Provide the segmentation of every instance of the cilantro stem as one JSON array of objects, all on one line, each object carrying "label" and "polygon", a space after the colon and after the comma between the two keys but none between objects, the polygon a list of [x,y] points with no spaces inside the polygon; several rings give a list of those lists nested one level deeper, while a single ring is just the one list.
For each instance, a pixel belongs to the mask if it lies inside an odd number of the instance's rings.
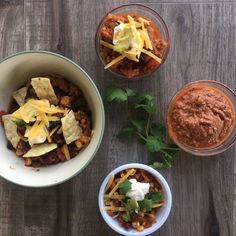
[{"label": "cilantro stem", "polygon": [[137,132],[137,134],[142,140],[146,141],[146,139],[141,133]]},{"label": "cilantro stem", "polygon": [[168,160],[167,160],[165,156],[163,156],[163,158],[165,162],[168,167],[171,167],[171,165]]},{"label": "cilantro stem", "polygon": [[[144,116],[132,117],[129,118],[130,122],[129,126],[122,129],[119,134],[123,136],[137,135],[139,140],[141,140],[146,149],[151,153],[160,153],[162,157],[162,162],[154,162],[152,166],[155,168],[171,167],[172,162],[180,149],[173,145],[170,145],[165,142],[165,126],[160,123],[154,122],[153,119],[156,113],[156,108],[155,101],[154,97],[149,94],[142,92],[140,93],[136,91],[132,90],[128,88],[121,88],[112,86],[107,89],[106,94],[106,100],[109,102],[123,102],[128,110],[131,101],[132,109],[136,112],[142,111],[141,116],[145,112]],[[133,97],[132,102],[129,98]]]},{"label": "cilantro stem", "polygon": [[161,152],[167,156],[165,157],[168,157],[171,161],[173,159],[173,155],[172,157],[169,153],[162,149]]},{"label": "cilantro stem", "polygon": [[149,134],[150,123],[152,115],[149,113],[148,114],[148,118],[146,127],[145,131],[147,138]]},{"label": "cilantro stem", "polygon": [[179,148],[169,147],[164,147],[161,149],[168,150],[174,150],[179,151],[180,149]]}]

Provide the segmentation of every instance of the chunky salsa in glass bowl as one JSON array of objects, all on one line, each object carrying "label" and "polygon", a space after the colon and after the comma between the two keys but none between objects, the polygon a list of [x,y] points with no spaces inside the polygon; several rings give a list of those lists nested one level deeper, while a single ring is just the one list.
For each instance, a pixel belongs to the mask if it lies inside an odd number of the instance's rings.
[{"label": "chunky salsa in glass bowl", "polygon": [[170,42],[169,41],[169,36],[168,29],[163,19],[157,12],[150,8],[140,4],[127,4],[116,8],[106,14],[99,24],[96,34],[95,43],[97,53],[104,66],[119,77],[127,78],[131,79],[138,78],[149,75],[161,66],[164,62],[168,54]]},{"label": "chunky salsa in glass bowl", "polygon": [[210,156],[215,155],[224,151],[233,145],[236,141],[236,121],[235,116],[236,112],[236,96],[235,92],[225,85],[216,81],[206,80],[200,80],[188,84],[181,89],[172,99],[169,105],[167,113],[167,125],[170,137],[180,148],[194,155],[203,156]]}]

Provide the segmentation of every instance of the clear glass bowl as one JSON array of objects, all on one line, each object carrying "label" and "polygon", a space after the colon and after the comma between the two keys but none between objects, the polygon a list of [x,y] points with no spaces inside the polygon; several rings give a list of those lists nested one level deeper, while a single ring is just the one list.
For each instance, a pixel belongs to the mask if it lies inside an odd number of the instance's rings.
[{"label": "clear glass bowl", "polygon": [[[236,93],[231,89],[222,83],[216,81],[208,80],[200,80],[198,81],[192,82],[186,85],[181,89],[177,92],[171,100],[168,107],[167,114],[167,124],[168,132],[170,137],[179,147],[185,151],[194,155],[201,156],[210,156],[218,154],[225,151],[226,150],[232,146],[236,141],[236,117],[235,119],[236,111]],[[172,106],[181,93],[187,89],[194,86],[207,86],[215,88],[219,90],[227,96],[227,97],[231,102],[233,106],[234,112],[234,122],[232,130],[226,139],[222,142],[217,145],[210,147],[200,148],[196,148],[188,146],[180,142],[177,138],[172,136],[171,133],[170,129],[171,129],[169,124],[168,119]]]},{"label": "clear glass bowl", "polygon": [[151,74],[159,68],[165,61],[167,57],[169,51],[170,43],[169,32],[166,24],[161,16],[154,10],[153,9],[141,4],[126,4],[115,8],[107,13],[102,19],[99,25],[98,26],[95,37],[95,46],[97,54],[104,66],[106,65],[103,59],[100,54],[101,48],[100,39],[101,39],[100,35],[100,31],[103,26],[107,16],[110,14],[118,15],[119,14],[137,13],[137,14],[142,16],[153,22],[157,27],[161,35],[163,40],[167,43],[166,49],[164,51],[162,58],[162,62],[153,70],[147,73],[142,75],[129,78],[109,68],[107,69],[119,78],[123,78],[131,80],[134,80],[145,77]]}]

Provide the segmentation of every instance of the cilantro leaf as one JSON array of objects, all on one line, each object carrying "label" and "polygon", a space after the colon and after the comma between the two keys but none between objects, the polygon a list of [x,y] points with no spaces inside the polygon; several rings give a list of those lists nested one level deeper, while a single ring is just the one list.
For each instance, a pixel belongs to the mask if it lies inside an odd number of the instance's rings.
[{"label": "cilantro leaf", "polygon": [[157,138],[158,137],[152,136],[151,135],[147,137],[146,140],[145,146],[149,152],[156,152],[160,151],[164,146],[165,148],[165,144],[162,141]]},{"label": "cilantro leaf", "polygon": [[120,192],[123,194],[126,194],[130,189],[131,191],[131,182],[130,181],[126,179],[124,182],[119,185]]},{"label": "cilantro leaf", "polygon": [[124,102],[128,100],[128,97],[136,95],[135,94],[135,92],[133,90],[129,89],[125,89],[114,87],[110,87],[108,88],[107,88],[105,96],[105,100],[109,102]]},{"label": "cilantro leaf", "polygon": [[127,101],[127,96],[126,92],[123,89],[111,87],[107,89],[106,94],[106,95],[105,99],[109,102],[115,101],[118,102],[122,102]]},{"label": "cilantro leaf", "polygon": [[153,202],[154,203],[159,203],[163,201],[163,195],[159,192],[154,192],[150,193],[149,199],[150,198]]},{"label": "cilantro leaf", "polygon": [[[130,120],[130,125],[120,130],[119,135],[121,137],[127,137],[134,134],[138,136],[141,140],[147,150],[152,153],[160,153],[162,156],[162,160],[154,162],[151,166],[154,168],[158,168],[171,167],[171,164],[179,150],[179,148],[175,145],[170,145],[165,142],[166,133],[166,129],[164,125],[160,123],[152,122],[154,114],[156,113],[156,109],[155,98],[149,94],[143,92],[141,93],[128,88],[111,87],[106,90],[106,97],[105,97],[108,102],[124,102],[129,101],[129,97],[133,97],[132,101],[132,108],[134,109],[133,116]],[[135,117],[137,114],[138,119]]]},{"label": "cilantro leaf", "polygon": [[154,114],[156,111],[156,107],[154,101],[154,97],[148,94],[143,94],[145,93],[141,94],[140,94],[135,97],[138,99],[138,103],[135,105],[135,109],[140,109],[140,108],[144,110],[145,111],[150,114]]},{"label": "cilantro leaf", "polygon": [[122,137],[126,137],[130,136],[135,133],[135,129],[132,127],[125,127],[123,128],[119,131],[118,136]]},{"label": "cilantro leaf", "polygon": [[155,168],[153,169],[164,168],[169,167],[169,166],[162,162],[155,162],[151,164],[150,167]]},{"label": "cilantro leaf", "polygon": [[154,114],[156,111],[156,109],[153,105],[149,104],[138,104],[134,107],[137,109],[141,108],[147,112],[147,113]]},{"label": "cilantro leaf", "polygon": [[136,96],[135,96],[138,101],[138,103],[144,103],[148,101],[153,101],[154,99],[154,97],[148,94],[144,93],[137,93]]},{"label": "cilantro leaf", "polygon": [[129,222],[131,219],[129,212],[126,212],[126,213],[122,215],[122,217],[125,222]]},{"label": "cilantro leaf", "polygon": [[15,120],[11,120],[18,126],[26,126],[27,124],[24,120],[18,119],[13,119]]},{"label": "cilantro leaf", "polygon": [[139,206],[138,201],[137,203],[136,199],[132,198],[128,200],[125,206],[128,212],[131,213],[135,211],[135,210],[139,210],[140,207]]},{"label": "cilantro leaf", "polygon": [[144,200],[138,202],[140,209],[146,211],[151,211],[153,206],[153,201],[150,199],[145,198]]},{"label": "cilantro leaf", "polygon": [[134,128],[137,132],[142,133],[143,132],[145,128],[145,124],[144,120],[138,119],[131,119],[131,123]]},{"label": "cilantro leaf", "polygon": [[133,90],[128,88],[123,89],[125,90],[127,96],[130,97],[137,95],[135,94],[137,93]]},{"label": "cilantro leaf", "polygon": [[150,133],[154,136],[159,138],[163,140],[165,136],[166,132],[166,128],[165,125],[164,125],[160,123],[153,123],[150,128]]}]

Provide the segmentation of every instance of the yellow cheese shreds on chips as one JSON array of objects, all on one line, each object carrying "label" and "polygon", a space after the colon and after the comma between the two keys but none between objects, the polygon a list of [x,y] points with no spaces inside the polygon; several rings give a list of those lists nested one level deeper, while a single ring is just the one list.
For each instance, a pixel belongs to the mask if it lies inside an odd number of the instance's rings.
[{"label": "yellow cheese shreds on chips", "polygon": [[11,115],[4,115],[3,114],[2,119],[4,125],[5,133],[7,138],[11,143],[14,148],[16,148],[20,140],[20,138],[17,132],[17,126],[11,119]]},{"label": "yellow cheese shreds on chips", "polygon": [[31,146],[34,146],[32,145],[37,144],[45,142],[46,138],[48,137],[48,133],[44,123],[39,121],[36,121],[32,127],[28,126],[27,125],[26,131],[24,136],[28,138],[28,141]]},{"label": "yellow cheese shreds on chips", "polygon": [[71,142],[76,141],[79,137],[81,135],[82,131],[81,127],[79,125],[78,121],[76,121],[75,116],[73,111],[71,110],[68,114],[61,119],[63,135],[65,139],[66,143],[66,144],[70,144]]},{"label": "yellow cheese shreds on chips", "polygon": [[25,100],[27,93],[27,88],[25,87],[23,87],[18,90],[13,92],[13,97],[19,106],[21,106],[25,104]]},{"label": "yellow cheese shreds on chips", "polygon": [[20,119],[26,122],[27,123],[32,122],[36,120],[35,115],[35,109],[34,109],[31,107],[26,104],[28,103],[26,103],[13,113],[12,114],[11,116],[13,120],[16,119]]},{"label": "yellow cheese shreds on chips", "polygon": [[35,91],[39,99],[46,99],[50,101],[50,103],[54,104],[58,104],[58,98],[56,96],[50,81],[48,78],[42,77],[38,77],[36,78],[32,78],[31,80],[31,84]]},{"label": "yellow cheese shreds on chips", "polygon": [[54,143],[50,144],[45,143],[47,144],[42,144],[34,145],[28,152],[23,155],[23,157],[36,157],[41,156],[57,148],[57,144]]},{"label": "yellow cheese shreds on chips", "polygon": [[32,100],[29,100],[22,106],[12,114],[12,119],[20,119],[25,121],[26,123],[33,122],[36,120],[39,121],[43,121],[48,127],[49,121],[55,121],[59,120],[59,118],[55,116],[52,115],[54,114],[61,113],[65,113],[65,110],[59,108],[52,105],[50,107],[49,101],[44,99],[42,100],[30,99]]}]

